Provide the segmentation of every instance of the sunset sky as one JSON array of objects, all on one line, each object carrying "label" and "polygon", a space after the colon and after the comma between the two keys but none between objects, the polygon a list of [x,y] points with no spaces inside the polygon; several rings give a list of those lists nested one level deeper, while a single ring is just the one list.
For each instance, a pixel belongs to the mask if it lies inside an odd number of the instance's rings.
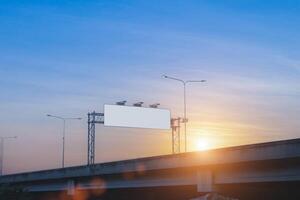
[{"label": "sunset sky", "polygon": [[[189,0],[185,1],[165,0],[117,0],[85,1],[81,0],[49,1],[31,0],[23,1],[1,0],[0,8],[0,136],[18,136],[17,140],[5,140],[4,173],[11,173],[56,168],[61,166],[61,154],[62,122],[55,119],[46,117],[46,113],[66,117],[83,117],[82,121],[68,121],[66,129],[66,166],[85,165],[87,158],[87,113],[94,110],[99,112],[103,111],[103,104],[126,100],[131,104],[142,100],[147,105],[159,102],[162,108],[170,109],[173,117],[183,116],[182,86],[178,83],[160,77],[164,74],[184,79],[207,79],[207,83],[197,83],[188,85],[187,91],[188,127],[188,150],[190,151],[293,138],[300,136],[300,1],[252,0],[237,1],[233,0]],[[102,162],[167,154],[171,154],[171,131],[103,127],[98,124],[96,136],[96,163]]]}]

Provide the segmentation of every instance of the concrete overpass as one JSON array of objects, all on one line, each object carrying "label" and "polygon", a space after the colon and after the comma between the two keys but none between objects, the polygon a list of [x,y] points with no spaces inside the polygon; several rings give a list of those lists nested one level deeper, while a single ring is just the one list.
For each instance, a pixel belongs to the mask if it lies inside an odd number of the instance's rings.
[{"label": "concrete overpass", "polygon": [[105,199],[122,199],[186,199],[186,200],[204,193],[217,192],[242,199],[246,199],[255,194],[262,199],[283,199],[287,195],[293,195],[293,197],[300,197],[300,164],[300,139],[287,140],[225,148],[213,150],[152,157],[98,164],[91,166],[82,166],[25,173],[2,176],[0,179],[0,185],[10,184],[10,186],[17,185],[29,191],[41,195],[52,195],[59,194],[71,199],[77,195],[85,195],[91,197]]}]

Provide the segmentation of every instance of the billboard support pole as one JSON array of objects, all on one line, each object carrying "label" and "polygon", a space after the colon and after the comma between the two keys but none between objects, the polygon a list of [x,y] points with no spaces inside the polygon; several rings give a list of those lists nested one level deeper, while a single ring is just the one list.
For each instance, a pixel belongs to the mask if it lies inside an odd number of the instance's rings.
[{"label": "billboard support pole", "polygon": [[98,124],[103,124],[104,122],[104,113],[97,113],[94,111],[90,113],[88,113],[88,153],[87,157],[88,157],[87,161],[87,165],[93,165],[95,162],[95,124],[100,123]]},{"label": "billboard support pole", "polygon": [[172,118],[171,120],[172,136],[172,153],[175,154],[180,153],[180,128],[181,118],[179,117],[177,118]]}]

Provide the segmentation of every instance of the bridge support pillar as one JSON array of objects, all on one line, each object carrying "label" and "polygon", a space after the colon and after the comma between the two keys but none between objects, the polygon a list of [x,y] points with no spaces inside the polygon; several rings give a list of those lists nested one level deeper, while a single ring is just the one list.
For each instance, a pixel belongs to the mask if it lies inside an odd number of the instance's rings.
[{"label": "bridge support pillar", "polygon": [[200,192],[204,193],[213,192],[213,178],[212,171],[205,169],[199,169],[197,172],[197,191]]},{"label": "bridge support pillar", "polygon": [[67,185],[67,194],[71,196],[73,196],[75,193],[75,184],[74,180],[68,180]]}]

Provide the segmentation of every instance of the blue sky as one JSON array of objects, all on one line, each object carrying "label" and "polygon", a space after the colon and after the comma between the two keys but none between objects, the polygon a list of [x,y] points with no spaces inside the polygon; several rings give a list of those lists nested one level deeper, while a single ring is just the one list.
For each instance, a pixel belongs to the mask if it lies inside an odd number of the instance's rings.
[{"label": "blue sky", "polygon": [[[0,1],[0,136],[17,135],[18,140],[6,142],[5,173],[33,170],[59,167],[61,146],[61,124],[57,121],[45,117],[46,113],[67,116],[85,117],[81,122],[68,122],[67,127],[67,165],[78,165],[86,163],[86,113],[93,110],[101,111],[103,104],[125,99],[130,102],[143,101],[149,103],[160,102],[162,107],[171,109],[173,117],[182,114],[181,85],[161,78],[162,73],[187,79],[207,79],[208,83],[201,85],[189,85],[188,90],[189,138],[190,150],[196,150],[195,140],[209,140],[210,148],[298,137],[300,110],[299,100],[300,92],[300,35],[300,1],[235,1],[231,0],[201,1],[61,1]],[[170,132],[152,131],[97,127],[97,162],[165,154],[171,153]]]}]

